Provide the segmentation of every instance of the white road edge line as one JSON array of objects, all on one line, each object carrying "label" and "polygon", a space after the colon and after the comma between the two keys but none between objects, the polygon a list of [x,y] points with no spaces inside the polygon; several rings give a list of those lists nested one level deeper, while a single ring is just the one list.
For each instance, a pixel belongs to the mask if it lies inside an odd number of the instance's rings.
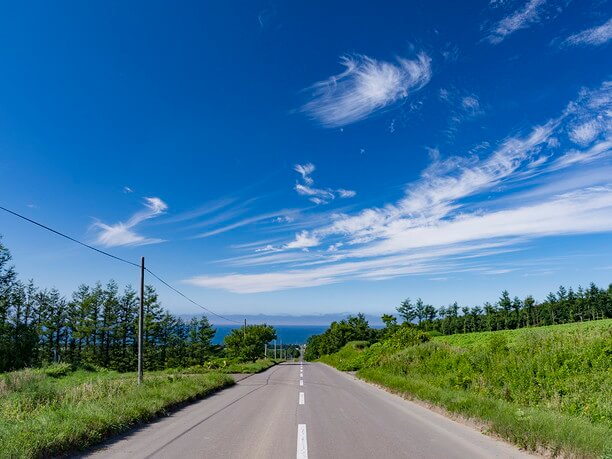
[{"label": "white road edge line", "polygon": [[304,385],[303,379],[302,381],[301,379],[299,385],[302,386]]},{"label": "white road edge line", "polygon": [[304,405],[305,400],[304,399],[304,392],[300,392],[299,395],[299,405]]},{"label": "white road edge line", "polygon": [[308,459],[307,436],[307,430],[305,424],[298,424],[297,433],[297,446],[296,459]]}]

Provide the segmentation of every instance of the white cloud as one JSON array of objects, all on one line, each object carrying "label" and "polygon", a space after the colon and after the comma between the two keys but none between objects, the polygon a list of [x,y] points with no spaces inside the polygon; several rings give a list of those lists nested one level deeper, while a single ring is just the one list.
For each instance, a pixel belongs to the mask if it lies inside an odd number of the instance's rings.
[{"label": "white cloud", "polygon": [[214,236],[220,234],[242,227],[252,224],[272,219],[279,217],[279,214],[283,214],[285,219],[287,218],[287,214],[291,214],[297,211],[285,209],[280,211],[261,214],[246,218],[224,226],[200,234],[195,237],[200,238],[204,238]]},{"label": "white cloud", "polygon": [[[420,179],[407,185],[402,198],[381,207],[366,208],[354,214],[335,214],[296,234],[295,240],[277,247],[310,250],[298,253],[252,255],[259,258],[240,261],[243,267],[250,265],[265,267],[265,273],[245,273],[198,277],[188,280],[193,284],[245,293],[322,285],[354,279],[375,280],[415,274],[444,275],[451,272],[498,273],[511,268],[477,266],[473,260],[519,250],[537,238],[606,232],[612,232],[612,179],[606,166],[612,146],[611,125],[606,120],[609,115],[612,86],[606,82],[599,89],[581,91],[578,98],[567,106],[560,116],[533,128],[525,134],[512,135],[494,146],[484,143],[465,156],[442,157],[439,151],[431,148],[431,163],[422,173]],[[600,130],[595,140],[581,150],[569,146],[569,139],[558,140],[563,134],[591,119],[600,120]]]},{"label": "white cloud", "polygon": [[426,85],[431,80],[431,59],[422,52],[413,60],[398,58],[394,62],[379,61],[364,55],[345,56],[341,58],[341,63],[345,68],[344,72],[314,84],[311,88],[313,93],[313,99],[302,107],[302,111],[307,113],[326,127],[339,127],[365,119],[375,113],[405,98],[411,93],[417,91]]},{"label": "white cloud", "polygon": [[340,198],[351,198],[356,196],[356,192],[352,190],[340,189],[336,190]]},{"label": "white cloud", "polygon": [[498,22],[489,30],[489,34],[485,38],[492,44],[499,44],[508,36],[521,29],[527,28],[533,24],[539,22],[540,18],[540,10],[546,2],[546,0],[528,0],[523,7],[515,11]]},{"label": "white cloud", "polygon": [[318,246],[320,242],[316,236],[312,235],[307,231],[303,231],[295,235],[295,240],[283,246],[287,249],[305,249]]},{"label": "white cloud", "polygon": [[597,90],[582,90],[577,101],[570,103],[566,111],[566,115],[571,117],[567,129],[570,140],[582,147],[588,146],[600,137],[609,137],[612,132],[612,82],[604,82]]},{"label": "white cloud", "polygon": [[612,37],[612,18],[600,25],[580,32],[570,36],[561,43],[561,46],[570,46],[587,45],[596,46],[606,44]]},{"label": "white cloud", "polygon": [[480,111],[480,103],[477,97],[473,95],[464,97],[463,98],[461,102],[462,106],[466,111],[471,113],[475,113]]},{"label": "white cloud", "polygon": [[314,181],[310,175],[315,171],[315,167],[311,162],[303,165],[298,164],[294,166],[294,170],[300,174],[304,183],[296,182],[294,189],[298,194],[309,197],[310,201],[318,205],[326,204],[337,196],[344,199],[354,197],[357,193],[351,190],[341,189],[334,190],[329,188],[318,188],[314,187]]},{"label": "white cloud", "polygon": [[133,193],[133,191],[130,187],[126,186],[123,187],[123,192],[126,193]]},{"label": "white cloud", "polygon": [[303,165],[298,164],[294,166],[294,170],[299,173],[306,184],[311,185],[313,184],[313,179],[309,176],[315,171],[315,167],[312,163],[308,163]]},{"label": "white cloud", "polygon": [[126,222],[120,222],[113,225],[109,225],[102,222],[97,222],[93,225],[98,231],[96,243],[106,247],[125,246],[142,245],[163,242],[163,239],[152,238],[148,238],[135,232],[135,227],[143,221],[156,217],[164,213],[167,209],[167,204],[160,199],[155,197],[145,197],[145,209],[135,214]]},{"label": "white cloud", "polygon": [[595,144],[585,151],[575,150],[570,150],[556,160],[551,167],[553,169],[559,169],[580,163],[589,163],[609,155],[612,151],[612,140],[605,140]]},{"label": "white cloud", "polygon": [[580,145],[587,145],[591,143],[597,137],[601,130],[595,120],[589,120],[572,128],[569,133],[569,136],[571,140]]},{"label": "white cloud", "polygon": [[[493,249],[517,242],[513,239],[499,242],[488,242],[475,243],[475,241],[494,241],[506,237],[516,237],[579,234],[612,231],[612,187],[599,187],[572,194],[561,195],[541,204],[480,216],[476,215],[446,223],[434,228],[422,227],[406,231],[398,230],[393,237],[380,243],[374,250],[376,256],[362,261],[347,261],[309,269],[292,269],[283,271],[249,274],[234,274],[215,276],[201,276],[186,280],[195,285],[224,289],[239,293],[253,293],[324,285],[352,279],[363,279],[378,280],[411,274],[457,272],[467,269],[464,263],[458,263],[461,258],[484,257],[499,253]],[[369,255],[366,251],[359,251],[354,257],[364,258]]]}]

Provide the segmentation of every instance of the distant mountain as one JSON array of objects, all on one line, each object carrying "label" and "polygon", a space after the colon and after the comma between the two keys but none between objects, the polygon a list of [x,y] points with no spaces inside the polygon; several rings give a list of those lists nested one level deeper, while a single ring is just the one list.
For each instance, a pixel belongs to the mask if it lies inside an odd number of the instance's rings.
[{"label": "distant mountain", "polygon": [[[320,314],[304,315],[267,315],[263,314],[253,315],[225,315],[229,319],[241,323],[246,319],[248,324],[260,324],[265,323],[271,325],[296,326],[304,326],[313,325],[328,326],[333,322],[345,319],[350,315],[355,315],[355,313],[347,313]],[[371,326],[383,325],[380,316],[365,314],[366,318]],[[229,322],[211,315],[208,316],[211,323],[217,325],[231,325],[235,323]],[[197,315],[192,314],[180,315],[184,319],[188,320]]]}]

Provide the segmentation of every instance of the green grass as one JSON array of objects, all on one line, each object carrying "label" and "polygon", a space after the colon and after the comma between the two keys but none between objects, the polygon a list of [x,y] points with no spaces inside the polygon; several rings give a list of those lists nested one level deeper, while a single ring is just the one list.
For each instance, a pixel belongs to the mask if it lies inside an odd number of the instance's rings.
[{"label": "green grass", "polygon": [[193,366],[183,369],[174,369],[164,370],[167,372],[176,372],[178,371],[187,374],[201,374],[210,372],[214,372],[228,374],[251,374],[261,372],[283,361],[279,359],[260,359],[254,362],[242,362],[229,359],[218,358],[205,363],[206,364]]},{"label": "green grass", "polygon": [[364,358],[366,354],[362,352],[369,344],[365,341],[356,341],[348,343],[336,353],[322,356],[319,360],[341,371],[354,371],[360,369],[364,364]]},{"label": "green grass", "polygon": [[391,341],[365,348],[350,343],[336,355],[324,356],[321,360],[340,369],[360,369],[358,376],[410,396],[436,404],[452,412],[483,421],[492,432],[524,448],[533,449],[544,447],[553,453],[581,457],[595,457],[612,453],[612,320],[519,330],[434,337],[431,341],[396,349]]},{"label": "green grass", "polygon": [[82,448],[98,443],[110,435],[127,429],[140,422],[152,419],[166,412],[172,407],[184,402],[200,398],[220,388],[233,384],[231,376],[211,372],[196,374],[156,372],[146,373],[143,385],[137,386],[134,373],[121,374],[110,371],[93,372],[80,370],[74,372],[53,368],[45,370],[24,370],[0,375],[0,457],[42,457]]}]

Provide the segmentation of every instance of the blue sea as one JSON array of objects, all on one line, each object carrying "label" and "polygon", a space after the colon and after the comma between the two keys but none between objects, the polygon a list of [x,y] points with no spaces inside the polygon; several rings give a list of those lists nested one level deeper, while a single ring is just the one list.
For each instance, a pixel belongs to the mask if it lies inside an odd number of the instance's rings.
[{"label": "blue sea", "polygon": [[[277,332],[277,341],[280,345],[281,339],[283,344],[305,344],[309,336],[323,333],[328,327],[323,325],[300,326],[298,325],[273,325]],[[214,325],[216,333],[213,339],[213,344],[220,344],[225,336],[233,329],[240,328],[240,326],[220,325]]]}]

